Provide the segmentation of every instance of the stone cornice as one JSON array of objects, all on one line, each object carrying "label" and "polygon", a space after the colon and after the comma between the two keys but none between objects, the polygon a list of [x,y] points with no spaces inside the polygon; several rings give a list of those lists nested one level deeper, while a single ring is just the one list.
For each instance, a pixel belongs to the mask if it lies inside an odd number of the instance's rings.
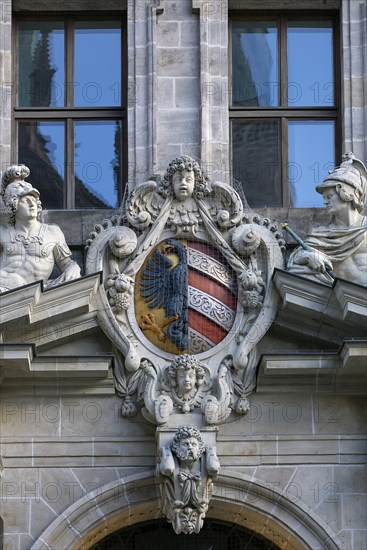
[{"label": "stone cornice", "polygon": [[46,350],[85,336],[99,328],[97,317],[96,294],[100,285],[100,274],[96,273],[43,292],[42,282],[36,282],[0,295],[0,326],[2,340],[0,344],[0,367],[1,389],[3,394],[29,395],[34,393],[34,385],[37,381],[37,395],[64,395],[114,393],[114,383],[112,373],[112,354],[106,353],[88,355],[88,346],[76,356],[61,354],[44,355]]},{"label": "stone cornice", "polygon": [[349,394],[367,394],[366,368],[367,346],[367,339],[345,340],[337,352],[327,352],[323,351],[304,353],[278,354],[266,354],[261,357],[257,385],[257,393],[292,392],[328,393]]},{"label": "stone cornice", "polygon": [[281,299],[281,306],[275,321],[278,325],[290,331],[310,336],[319,340],[323,340],[329,344],[329,348],[341,345],[346,338],[363,338],[366,333],[367,324],[366,289],[353,283],[337,278],[332,287],[281,270],[275,269],[273,277],[274,285]]},{"label": "stone cornice", "polygon": [[2,394],[9,394],[23,395],[34,394],[34,384],[37,383],[37,395],[67,395],[79,393],[86,394],[114,394],[114,383],[111,371],[113,358],[111,354],[102,354],[90,356],[37,356],[34,344],[0,344],[0,377]]},{"label": "stone cornice", "polygon": [[90,310],[90,304],[93,300],[101,280],[100,274],[96,274],[63,284],[49,290],[43,291],[42,281],[34,283],[0,294],[0,326],[10,321],[19,320],[24,317],[32,324],[43,320],[66,315],[70,316],[71,312],[75,313],[86,312]]}]

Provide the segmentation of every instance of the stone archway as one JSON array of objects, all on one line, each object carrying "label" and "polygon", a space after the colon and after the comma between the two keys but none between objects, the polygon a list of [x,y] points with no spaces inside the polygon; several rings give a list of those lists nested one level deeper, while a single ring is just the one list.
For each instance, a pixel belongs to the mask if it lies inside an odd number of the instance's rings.
[{"label": "stone archway", "polygon": [[154,549],[165,550],[244,550],[282,550],[275,543],[252,531],[236,524],[212,519],[207,516],[199,533],[192,536],[188,536],[182,533],[177,535],[170,524],[165,518],[138,523],[114,532],[96,543],[91,550],[143,550],[150,550]]},{"label": "stone archway", "polygon": [[[343,550],[344,546],[331,529],[315,514],[299,503],[295,504],[275,490],[270,489],[258,480],[236,472],[222,471],[215,483],[215,489],[207,516],[213,519],[231,522],[249,529],[272,541],[280,547],[289,550]],[[154,471],[149,471],[142,474],[132,475],[117,483],[110,483],[99,490],[90,493],[72,505],[56,520],[48,527],[34,544],[31,550],[49,550],[53,548],[62,548],[66,550],[88,550],[98,541],[115,531],[142,521],[161,518],[159,491]]]}]

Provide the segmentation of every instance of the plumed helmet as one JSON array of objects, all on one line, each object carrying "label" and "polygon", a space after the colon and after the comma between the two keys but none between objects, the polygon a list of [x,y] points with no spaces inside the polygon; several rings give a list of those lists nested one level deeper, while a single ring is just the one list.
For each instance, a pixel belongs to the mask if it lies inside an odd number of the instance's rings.
[{"label": "plumed helmet", "polygon": [[10,207],[13,203],[14,200],[26,195],[34,195],[39,201],[40,194],[38,190],[33,187],[30,183],[24,180],[29,176],[30,172],[29,168],[24,165],[11,165],[4,173],[2,179],[1,191],[0,193],[6,206]]},{"label": "plumed helmet", "polygon": [[363,162],[356,158],[352,152],[348,152],[343,155],[342,159],[343,161],[341,165],[333,170],[331,170],[322,183],[316,186],[316,191],[322,193],[327,188],[334,187],[345,184],[348,185],[354,189],[359,198],[361,203],[365,202],[367,187],[367,170]]}]

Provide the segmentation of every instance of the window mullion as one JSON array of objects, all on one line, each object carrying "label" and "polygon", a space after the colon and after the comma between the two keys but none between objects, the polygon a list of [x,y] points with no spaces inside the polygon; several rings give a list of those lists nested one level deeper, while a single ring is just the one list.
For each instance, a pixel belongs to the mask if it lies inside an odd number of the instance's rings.
[{"label": "window mullion", "polygon": [[74,126],[72,118],[66,118],[66,141],[65,145],[66,157],[65,176],[66,182],[66,208],[71,209],[75,208],[75,188],[74,165]]},{"label": "window mullion", "polygon": [[67,107],[74,107],[74,22],[72,18],[68,17],[65,22],[66,31],[65,48],[65,68],[66,80],[65,84],[66,104]]},{"label": "window mullion", "polygon": [[279,56],[280,78],[280,105],[284,107],[288,106],[288,78],[287,55],[287,21],[286,16],[282,15],[279,19]]},{"label": "window mullion", "polygon": [[[73,120],[69,115],[66,121],[66,138],[65,149],[66,163],[65,172],[66,194],[66,208],[69,209],[75,208],[75,191],[74,168],[74,129]],[[65,52],[66,74],[66,83],[65,87],[66,93],[66,105],[68,109],[72,109],[74,106],[74,23],[73,18],[69,16],[66,19],[65,23],[66,29]]]},{"label": "window mullion", "polygon": [[281,170],[282,192],[282,200],[283,206],[290,206],[290,190],[289,167],[288,142],[288,119],[282,116],[281,121],[281,133],[282,139],[280,140],[281,146]]}]

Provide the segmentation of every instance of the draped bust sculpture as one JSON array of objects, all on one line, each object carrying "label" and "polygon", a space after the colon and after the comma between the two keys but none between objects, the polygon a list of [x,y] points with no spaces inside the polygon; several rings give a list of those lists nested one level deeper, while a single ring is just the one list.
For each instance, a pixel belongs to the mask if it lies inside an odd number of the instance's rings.
[{"label": "draped bust sculpture", "polygon": [[[6,170],[2,178],[1,195],[7,210],[8,222],[6,226],[1,228],[0,243],[1,254],[0,273],[0,292],[4,292],[30,283],[42,280],[47,289],[72,279],[80,277],[80,269],[77,263],[71,259],[71,252],[68,247],[61,229],[56,225],[45,224],[40,222],[40,214],[42,209],[39,191],[24,180],[30,175],[30,170],[24,165],[13,165]],[[48,281],[55,264],[61,270],[61,275],[56,279]]]},{"label": "draped bust sculpture", "polygon": [[343,155],[343,161],[340,167],[330,172],[323,182],[316,187],[317,192],[323,195],[324,204],[331,216],[331,220],[328,226],[323,226],[312,229],[305,241],[305,246],[297,248],[292,254],[288,263],[288,269],[292,272],[306,277],[313,278],[327,284],[332,284],[334,277],[339,277],[361,285],[367,285],[367,218],[361,214],[365,205],[367,186],[367,171],[365,165],[351,153]]}]

